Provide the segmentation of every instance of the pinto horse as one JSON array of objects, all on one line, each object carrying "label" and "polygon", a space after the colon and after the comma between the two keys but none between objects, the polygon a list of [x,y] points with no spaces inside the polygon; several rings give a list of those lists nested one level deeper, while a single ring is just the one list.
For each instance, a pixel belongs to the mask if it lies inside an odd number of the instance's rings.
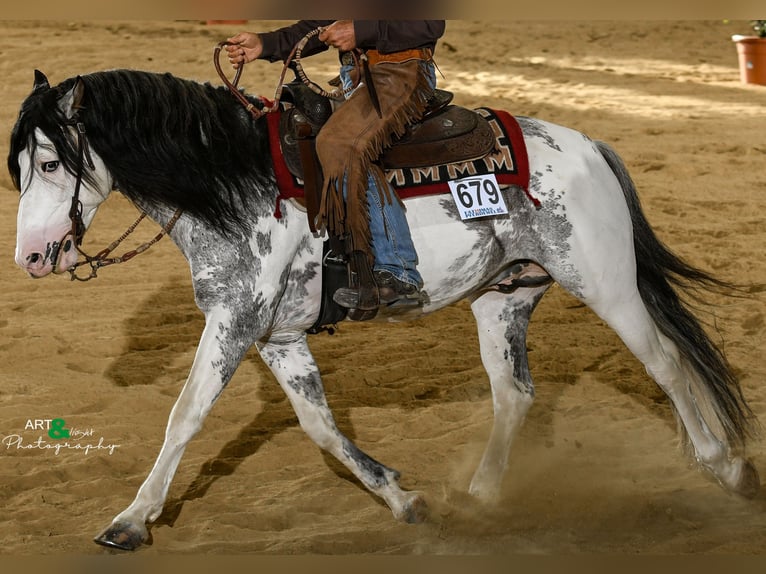
[{"label": "pinto horse", "polygon": [[[33,90],[23,103],[12,133],[7,167],[20,194],[16,262],[33,278],[63,272],[76,266],[79,242],[101,204],[113,190],[120,192],[164,228],[190,264],[196,303],[206,320],[190,374],[169,416],[164,443],[154,465],[131,504],[94,539],[99,544],[125,549],[137,549],[148,537],[147,525],[160,516],[172,479],[186,447],[253,344],[291,401],[303,429],[318,446],[330,452],[371,491],[385,501],[397,519],[412,523],[427,518],[424,494],[399,488],[399,473],[370,457],[339,431],[327,402],[320,373],[307,343],[307,331],[320,312],[323,237],[308,230],[305,213],[290,201],[283,204],[281,219],[273,215],[278,193],[264,118],[252,119],[226,88],[135,70],[111,70],[70,78],[52,88],[44,74],[36,72]],[[407,214],[429,299],[420,309],[384,309],[376,319],[403,320],[429,313],[466,298],[477,320],[481,357],[491,385],[495,418],[486,449],[468,488],[471,494],[486,501],[497,497],[508,465],[510,446],[534,400],[534,388],[524,344],[532,312],[553,281],[596,312],[618,335],[670,399],[685,444],[696,461],[726,489],[752,498],[761,486],[756,469],[743,452],[755,421],[730,366],[683,300],[682,292],[698,288],[718,290],[727,284],[679,259],[656,237],[643,214],[635,187],[622,160],[608,144],[592,140],[575,130],[533,118],[518,118],[529,154],[530,185],[540,205],[533,205],[518,185],[501,190],[511,212],[463,221],[448,193],[406,199]],[[551,281],[519,281],[520,270],[533,268]],[[171,230],[169,223],[178,210],[182,213]]]}]

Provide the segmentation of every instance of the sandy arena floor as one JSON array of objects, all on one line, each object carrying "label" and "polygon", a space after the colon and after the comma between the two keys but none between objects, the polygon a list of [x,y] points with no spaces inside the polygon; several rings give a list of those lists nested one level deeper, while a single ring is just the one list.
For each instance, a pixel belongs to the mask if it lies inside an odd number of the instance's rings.
[{"label": "sandy arena floor", "polygon": [[[424,491],[433,511],[429,522],[406,526],[303,434],[287,401],[254,351],[247,357],[180,464],[165,511],[152,530],[153,544],[141,553],[382,554],[763,553],[766,546],[766,494],[748,502],[726,493],[682,457],[668,401],[609,328],[556,286],[535,311],[528,343],[538,396],[514,450],[502,500],[488,509],[465,494],[491,425],[491,401],[468,305],[459,304],[412,323],[397,325],[343,324],[336,336],[318,335],[311,340],[339,426],[372,456],[401,471],[403,487]],[[749,285],[748,298],[714,300],[704,319],[715,328],[755,413],[766,422],[765,347],[766,282],[765,163],[766,87],[740,84],[732,34],[746,31],[746,23],[692,21],[566,22],[450,21],[437,55],[441,87],[454,91],[456,102],[469,107],[484,105],[560,123],[614,144],[631,169],[649,219],[660,237],[683,257],[725,279]],[[40,433],[25,428],[28,420],[60,418],[118,447],[91,453],[17,450],[0,444],[0,554],[108,553],[90,541],[133,498],[159,451],[168,414],[188,371],[203,322],[193,300],[186,263],[169,240],[124,266],[102,270],[98,280],[83,285],[58,277],[33,282],[13,264],[17,195],[5,170],[0,183],[0,437],[21,433],[30,442]],[[38,67],[56,84],[73,75],[120,66],[162,72],[219,84],[212,62],[213,46],[238,28],[191,21],[1,22],[0,27],[0,141],[6,156],[9,132]],[[137,216],[134,206],[115,194],[100,211],[85,243],[100,248]],[[280,66],[260,63],[248,65],[241,83],[249,92],[272,96]],[[306,65],[313,78],[328,78],[336,74],[331,57]],[[762,475],[766,475],[766,441],[753,441],[748,452]],[[277,22],[249,22],[247,30],[269,30]],[[149,223],[145,238],[158,231]]]}]

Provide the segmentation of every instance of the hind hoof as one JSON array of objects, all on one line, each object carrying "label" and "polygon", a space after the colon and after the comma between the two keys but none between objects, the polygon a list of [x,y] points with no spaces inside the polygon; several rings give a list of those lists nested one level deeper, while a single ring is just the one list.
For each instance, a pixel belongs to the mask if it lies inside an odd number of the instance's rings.
[{"label": "hind hoof", "polygon": [[94,542],[100,545],[116,549],[132,551],[142,545],[148,539],[148,531],[144,525],[138,526],[134,524],[125,522],[117,522],[112,524],[94,538]]},{"label": "hind hoof", "polygon": [[428,506],[423,497],[420,493],[412,493],[412,495],[406,503],[401,511],[397,516],[398,519],[404,522],[412,524],[417,524],[425,522],[428,518],[429,512]]},{"label": "hind hoof", "polygon": [[755,498],[759,494],[761,485],[758,472],[750,459],[743,461],[741,476],[738,484],[733,490],[738,494],[749,499]]}]

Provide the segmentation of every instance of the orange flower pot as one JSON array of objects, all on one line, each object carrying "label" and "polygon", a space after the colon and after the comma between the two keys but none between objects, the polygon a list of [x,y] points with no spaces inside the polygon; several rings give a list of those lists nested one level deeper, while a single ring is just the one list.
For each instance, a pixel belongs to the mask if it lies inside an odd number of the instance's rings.
[{"label": "orange flower pot", "polygon": [[740,76],[741,82],[751,84],[766,85],[766,38],[762,38],[755,36],[748,36],[734,35],[731,39],[735,42],[738,54]]}]

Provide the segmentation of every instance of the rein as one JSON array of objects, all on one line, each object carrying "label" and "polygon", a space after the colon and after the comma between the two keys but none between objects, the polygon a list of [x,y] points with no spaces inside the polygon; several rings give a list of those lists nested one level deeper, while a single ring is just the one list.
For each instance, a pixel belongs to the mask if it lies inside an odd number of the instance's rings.
[{"label": "rein", "polygon": [[[148,249],[171,232],[183,212],[179,208],[154,238],[119,256],[108,257],[137,227],[146,216],[146,212],[142,212],[136,221],[128,227],[124,233],[109,245],[92,256],[87,254],[81,247],[85,232],[85,227],[82,217],[82,204],[79,198],[86,163],[91,170],[95,169],[90,152],[85,125],[75,117],[68,125],[76,127],[78,142],[78,162],[75,185],[69,215],[72,224],[71,229],[72,240],[76,249],[84,258],[68,268],[71,280],[88,281],[96,277],[99,268],[126,262]],[[285,61],[276,90],[273,102],[262,99],[263,107],[259,109],[243,95],[237,86],[243,70],[242,66],[238,67],[232,82],[227,78],[221,68],[219,57],[221,48],[232,43],[226,41],[218,43],[214,52],[214,63],[217,73],[229,90],[255,119],[278,110],[287,69],[293,64],[297,75],[311,90],[322,96],[337,100],[343,99],[346,94],[357,86],[352,86],[344,90],[338,89],[329,92],[322,89],[307,77],[300,62],[302,51],[309,39],[319,34],[323,28],[317,28],[306,35],[297,43]],[[90,265],[90,273],[86,276],[77,275],[77,269],[84,265]],[[359,64],[359,54],[354,50],[352,54],[357,67]]]},{"label": "rein", "polygon": [[[304,71],[301,62],[302,51],[308,41],[313,37],[321,33],[324,28],[320,27],[309,32],[295,45],[284,63],[273,101],[269,102],[264,98],[260,98],[264,105],[260,110],[251,102],[245,96],[238,88],[238,83],[243,70],[244,63],[237,68],[233,80],[229,80],[223,71],[220,64],[220,52],[224,46],[237,44],[226,41],[219,42],[215,47],[213,60],[215,68],[219,76],[228,89],[256,120],[269,113],[273,113],[279,109],[282,91],[287,70],[294,65],[296,75],[307,86],[318,95],[335,100],[343,100],[346,94],[358,87],[359,79],[354,85],[344,89],[337,88],[331,91],[326,91],[310,80]],[[356,66],[360,67],[360,60],[367,61],[364,53],[354,49],[351,53]]]},{"label": "rein", "polygon": [[[71,230],[72,240],[76,249],[85,259],[74,264],[67,269],[70,274],[70,280],[87,281],[96,277],[98,269],[106,266],[125,262],[148,249],[172,230],[182,213],[180,209],[176,211],[172,217],[155,237],[120,256],[108,257],[137,227],[146,216],[146,212],[142,212],[137,220],[116,240],[93,256],[88,255],[81,247],[85,232],[85,227],[82,217],[82,204],[79,197],[85,163],[92,171],[95,167],[90,152],[85,126],[81,121],[75,119],[69,125],[76,126],[78,141],[78,164],[75,185],[69,215],[72,225]],[[86,264],[91,266],[90,274],[86,276],[77,276],[77,268]]]},{"label": "rein", "polygon": [[[79,254],[84,258],[68,268],[71,280],[86,281],[97,277],[98,269],[106,266],[125,262],[148,249],[172,231],[183,210],[177,210],[171,218],[153,238],[120,256],[108,257],[137,227],[146,216],[145,212],[141,213],[137,220],[116,240],[93,256],[87,254],[81,247],[85,232],[85,227],[82,217],[82,204],[79,198],[86,163],[91,170],[95,169],[90,152],[85,126],[76,116],[68,124],[76,129],[78,141],[78,162],[75,186],[69,212],[72,240]],[[229,81],[221,69],[219,55],[222,48],[232,43],[223,41],[217,44],[214,54],[214,64],[219,76],[230,91],[255,119],[278,110],[285,76],[290,64],[294,64],[297,74],[305,84],[318,94],[335,99],[342,99],[346,93],[356,86],[343,90],[325,91],[308,79],[300,63],[301,53],[308,40],[321,32],[323,28],[317,28],[306,35],[295,46],[286,60],[275,93],[275,98],[273,102],[262,99],[263,107],[259,109],[245,97],[237,87],[243,69],[241,65],[236,71],[233,81]],[[77,269],[84,265],[90,265],[90,273],[86,276],[77,275]],[[358,64],[358,55],[354,52],[354,59]],[[65,243],[62,239],[58,249]]]}]

